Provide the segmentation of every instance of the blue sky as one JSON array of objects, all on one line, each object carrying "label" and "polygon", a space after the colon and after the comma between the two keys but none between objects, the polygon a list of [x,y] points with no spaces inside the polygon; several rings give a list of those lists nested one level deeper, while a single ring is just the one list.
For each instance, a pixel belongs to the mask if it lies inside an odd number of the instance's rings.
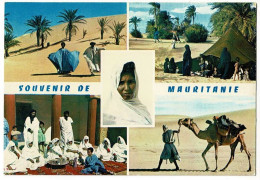
[{"label": "blue sky", "polygon": [[[161,11],[166,10],[170,13],[171,17],[179,17],[181,23],[185,16],[185,11],[189,5],[195,5],[197,13],[196,17],[195,18],[195,23],[199,23],[204,25],[208,30],[211,30],[210,19],[211,15],[215,12],[215,10],[211,10],[211,6],[206,3],[160,3],[161,7]],[[142,20],[139,24],[138,29],[143,33],[145,33],[146,26],[146,22],[153,18],[153,16],[149,14],[149,10],[152,6],[147,3],[130,3],[129,8],[129,16],[130,18],[134,16],[136,16],[142,19]],[[134,28],[132,27],[134,26],[130,25],[130,29]]]},{"label": "blue sky", "polygon": [[246,109],[251,109],[255,108],[255,96],[248,96],[242,95],[244,96],[230,95],[226,96],[220,95],[179,95],[172,96],[166,95],[156,96],[156,104],[155,102],[156,110],[156,115],[184,115],[192,117],[207,115],[226,112],[231,112]]},{"label": "blue sky", "polygon": [[78,9],[77,15],[82,15],[87,18],[103,16],[108,16],[112,15],[127,14],[126,3],[63,3],[36,3],[28,2],[30,3],[10,2],[6,2],[5,5],[5,13],[10,13],[7,17],[9,22],[10,22],[14,29],[14,35],[19,36],[23,35],[30,28],[25,25],[26,21],[33,16],[38,15],[42,15],[52,22],[51,26],[59,24],[58,21],[61,19],[57,17],[62,10],[67,9]]}]

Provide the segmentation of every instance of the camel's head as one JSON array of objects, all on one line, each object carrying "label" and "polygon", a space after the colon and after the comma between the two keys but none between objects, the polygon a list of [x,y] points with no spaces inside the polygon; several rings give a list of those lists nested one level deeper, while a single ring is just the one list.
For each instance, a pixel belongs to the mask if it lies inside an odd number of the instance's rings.
[{"label": "camel's head", "polygon": [[193,119],[191,118],[185,118],[183,119],[179,119],[178,124],[180,125],[184,125],[186,127],[190,128],[192,123],[193,123]]}]

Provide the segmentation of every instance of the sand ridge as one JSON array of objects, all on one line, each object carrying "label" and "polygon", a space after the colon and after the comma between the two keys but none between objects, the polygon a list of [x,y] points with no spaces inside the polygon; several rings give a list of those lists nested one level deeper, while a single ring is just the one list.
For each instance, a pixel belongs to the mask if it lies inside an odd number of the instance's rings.
[{"label": "sand ridge", "polygon": [[[127,39],[126,26],[121,33],[126,37],[120,41],[120,45],[115,45],[115,40],[111,38],[112,34],[111,29],[107,27],[108,31],[104,33],[104,39],[100,40],[100,32],[98,26],[97,19],[102,17],[97,17],[95,18],[86,18],[87,24],[76,24],[79,30],[76,34],[72,36],[72,41],[65,41],[66,45],[66,49],[72,51],[76,50],[80,52],[79,59],[79,64],[75,72],[72,72],[70,76],[57,74],[56,69],[47,57],[51,53],[56,52],[61,47],[60,42],[66,39],[65,31],[61,30],[65,27],[65,24],[56,25],[52,27],[51,36],[48,36],[47,42],[50,42],[50,47],[42,49],[36,46],[36,38],[35,33],[31,34],[26,34],[17,38],[21,42],[20,46],[14,47],[9,50],[11,56],[5,59],[4,58],[5,80],[7,82],[55,82],[80,82],[84,81],[91,82],[96,82],[100,81],[100,73],[94,73],[97,75],[90,77],[90,73],[86,61],[83,56],[85,49],[89,47],[89,43],[92,41],[96,42],[96,46],[108,50],[126,50],[126,41]],[[114,21],[119,22],[126,22],[126,16],[124,13],[123,15],[105,16],[112,21],[108,24],[111,25]],[[83,29],[87,30],[87,34],[83,40]]]}]

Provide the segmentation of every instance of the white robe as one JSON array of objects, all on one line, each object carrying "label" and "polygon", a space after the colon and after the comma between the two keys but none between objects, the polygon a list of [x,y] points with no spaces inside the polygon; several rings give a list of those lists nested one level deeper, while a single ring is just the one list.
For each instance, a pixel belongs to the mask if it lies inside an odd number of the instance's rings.
[{"label": "white robe", "polygon": [[[35,116],[33,121],[32,124],[29,116],[28,116],[25,121],[24,126],[24,130],[23,132],[24,136],[24,140],[25,142],[29,141],[33,141],[33,146],[37,147],[38,150],[38,136],[39,124],[39,120]],[[33,132],[33,133],[28,132],[29,127]]]},{"label": "white robe", "polygon": [[[113,149],[111,147],[110,140],[107,138],[105,138],[103,142],[102,142],[97,149],[96,153],[95,153],[99,159],[102,155],[103,158],[100,160],[105,161],[113,161]],[[105,141],[109,142],[108,143],[108,145],[105,149]]]},{"label": "white robe", "polygon": [[99,70],[100,62],[100,50],[102,50],[96,47],[92,48],[90,47],[88,48],[84,51],[83,55],[86,60],[91,72],[96,71],[94,70],[99,71],[100,69]]},{"label": "white robe", "polygon": [[66,121],[64,117],[60,117],[59,122],[60,120],[60,144],[62,147],[66,147],[66,144],[69,139],[73,141],[74,143],[74,139],[72,125],[73,121],[71,117],[68,117],[68,118]]},{"label": "white robe", "polygon": [[133,96],[133,98],[129,100],[124,100],[119,93],[117,89],[118,86],[120,82],[120,76],[124,66],[124,64],[131,61],[120,61],[117,66],[111,73],[110,82],[109,81],[110,87],[108,87],[107,94],[103,97],[107,97],[104,101],[103,116],[103,124],[106,125],[118,125],[122,126],[137,125],[150,125],[152,124],[152,120],[150,114],[147,109],[140,101],[138,98],[138,89],[139,85],[138,78],[136,71],[137,70],[134,71],[136,84],[135,90]]},{"label": "white robe", "polygon": [[[93,147],[91,143],[89,143],[89,137],[88,136],[84,136],[84,137],[79,146],[79,152],[83,153],[82,154],[82,158],[85,160],[88,155],[87,152],[87,150],[82,149],[84,148],[88,149],[87,148]],[[87,138],[88,142],[86,144],[85,141]]]},{"label": "white robe", "polygon": [[48,152],[48,156],[46,160],[47,162],[51,160],[53,160],[59,158],[60,158],[59,155],[63,155],[62,151],[59,145],[60,144],[55,145],[56,142],[60,140],[58,138],[54,138],[52,141],[53,148],[52,146],[51,150]]},{"label": "white robe", "polygon": [[78,159],[79,158],[79,154],[78,153],[68,152],[66,151],[69,150],[79,151],[78,147],[73,143],[74,144],[70,145],[67,144],[66,148],[64,150],[64,156],[67,158],[69,158],[69,160],[74,160],[76,157]]},{"label": "white robe", "polygon": [[[4,173],[8,173],[23,172],[27,172],[27,170],[23,163],[20,159],[21,159],[21,155],[17,148],[16,147],[14,142],[13,141],[9,141],[9,145],[8,143],[7,147],[4,152]],[[13,147],[14,147],[14,149],[20,156],[19,160],[17,156],[11,149]],[[11,166],[13,170],[9,170],[7,166],[9,165]]]},{"label": "white robe", "polygon": [[[38,148],[34,147],[36,146],[29,147],[29,145],[27,145],[31,142],[27,142],[22,151],[21,160],[22,161],[23,161],[25,167],[30,169],[31,170],[35,170],[39,167],[41,167],[45,165],[45,161],[41,154],[39,153]],[[33,163],[31,162],[27,159],[31,159],[35,162]],[[39,162],[36,162],[36,158],[39,157]]]},{"label": "white robe", "polygon": [[117,141],[118,142],[113,145],[113,152],[116,156],[116,161],[119,162],[126,162],[127,156],[127,146],[124,139],[120,136],[118,136]]}]

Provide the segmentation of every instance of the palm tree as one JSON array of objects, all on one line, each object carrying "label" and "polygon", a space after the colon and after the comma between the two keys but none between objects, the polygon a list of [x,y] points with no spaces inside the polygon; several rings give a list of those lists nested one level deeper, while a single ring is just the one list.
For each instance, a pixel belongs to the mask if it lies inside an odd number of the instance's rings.
[{"label": "palm tree", "polygon": [[193,5],[192,5],[188,7],[185,12],[185,16],[189,19],[191,19],[192,17],[193,23],[194,25],[194,21],[196,14],[196,7]]},{"label": "palm tree", "polygon": [[137,31],[137,26],[140,21],[141,23],[141,18],[137,18],[135,15],[134,17],[130,18],[129,23],[133,24],[134,26],[134,31]]},{"label": "palm tree", "polygon": [[83,38],[81,39],[84,39],[87,33],[87,30],[83,29]]},{"label": "palm tree", "polygon": [[252,3],[214,3],[210,5],[212,5],[212,9],[217,9],[217,13],[216,11],[211,17],[211,22],[213,25],[214,32],[218,35],[222,35],[224,33],[233,25],[237,27],[243,35],[249,42],[253,42],[255,40],[256,34],[256,8],[252,6]]},{"label": "palm tree", "polygon": [[51,35],[50,32],[51,31],[53,30],[47,25],[41,28],[41,45],[43,49],[44,47],[44,43],[47,39],[48,35]]},{"label": "palm tree", "polygon": [[16,46],[20,44],[20,41],[16,40],[15,41],[15,36],[11,33],[7,32],[4,36],[4,45],[5,53],[5,57],[9,57],[9,53],[8,50],[12,47]]},{"label": "palm tree", "polygon": [[115,39],[115,44],[118,45],[119,45],[120,41],[121,38],[122,40],[125,35],[120,35],[123,29],[125,28],[126,24],[127,23],[123,22],[122,23],[114,21],[112,24],[112,26],[110,25],[107,26],[112,30],[113,34],[114,35],[110,37]]},{"label": "palm tree", "polygon": [[51,22],[45,18],[41,17],[43,16],[41,15],[37,16],[33,16],[33,18],[28,20],[27,19],[26,25],[32,27],[32,28],[27,30],[26,32],[31,32],[31,34],[35,32],[36,32],[37,44],[37,46],[40,46],[40,40],[42,32],[42,29],[49,27]]},{"label": "palm tree", "polygon": [[81,15],[77,16],[76,14],[78,10],[78,9],[73,10],[69,9],[70,10],[64,10],[64,12],[60,12],[61,15],[57,16],[63,19],[58,22],[64,23],[68,23],[67,26],[65,26],[63,30],[65,29],[66,36],[66,38],[68,33],[69,37],[69,41],[71,41],[72,33],[74,32],[75,34],[78,29],[78,27],[74,24],[80,23],[85,24],[86,22],[86,20],[85,20],[83,15]]},{"label": "palm tree", "polygon": [[152,6],[153,7],[149,10],[149,14],[153,14],[154,16],[155,23],[155,27],[159,26],[158,25],[158,21],[157,23],[158,17],[158,15],[160,11],[160,3],[152,2],[148,4]]},{"label": "palm tree", "polygon": [[106,18],[102,18],[97,20],[100,27],[101,37],[102,40],[103,38],[104,31],[105,33],[107,30],[106,26],[107,26],[110,21],[111,20],[109,20]]},{"label": "palm tree", "polygon": [[13,31],[13,27],[12,26],[8,21],[7,16],[10,14],[8,13],[5,14],[5,20],[4,18],[5,22],[4,28],[7,33],[11,33]]}]

